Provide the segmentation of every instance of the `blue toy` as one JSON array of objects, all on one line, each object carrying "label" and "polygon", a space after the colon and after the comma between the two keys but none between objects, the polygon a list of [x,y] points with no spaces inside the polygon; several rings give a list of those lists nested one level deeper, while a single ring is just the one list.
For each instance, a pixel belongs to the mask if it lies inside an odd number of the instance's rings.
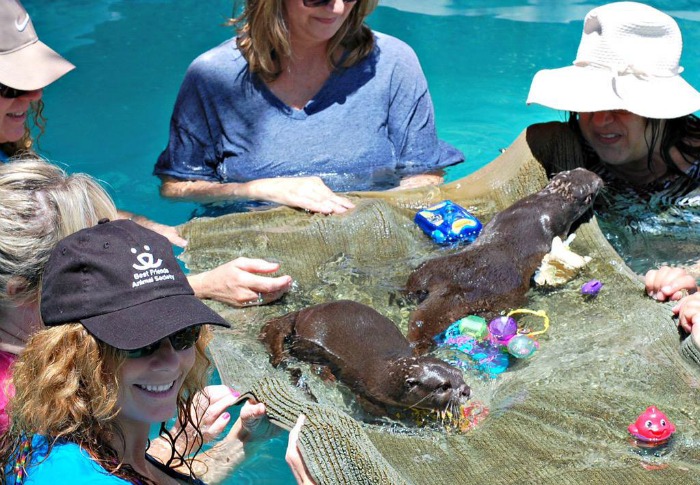
[{"label": "blue toy", "polygon": [[482,228],[482,224],[478,219],[465,209],[449,200],[447,200],[432,206],[418,212],[415,216],[414,220],[417,225],[436,242],[440,244],[444,244],[459,241],[466,241],[470,243],[476,239]]}]

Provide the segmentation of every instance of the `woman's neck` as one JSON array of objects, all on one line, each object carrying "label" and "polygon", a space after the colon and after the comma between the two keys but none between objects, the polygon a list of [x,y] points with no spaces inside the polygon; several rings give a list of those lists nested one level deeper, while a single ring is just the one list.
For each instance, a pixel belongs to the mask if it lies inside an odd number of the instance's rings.
[{"label": "woman's neck", "polygon": [[277,79],[268,85],[273,93],[288,106],[301,110],[321,89],[330,76],[332,69],[327,60],[325,44],[304,44],[294,43],[291,56],[282,60],[282,72]]}]

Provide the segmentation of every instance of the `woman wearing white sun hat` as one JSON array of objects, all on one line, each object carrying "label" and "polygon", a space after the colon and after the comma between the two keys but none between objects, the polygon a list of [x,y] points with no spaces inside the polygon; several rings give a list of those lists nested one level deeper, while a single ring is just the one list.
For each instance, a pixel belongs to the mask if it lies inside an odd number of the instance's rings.
[{"label": "woman wearing white sun hat", "polygon": [[[597,172],[607,182],[608,192],[634,196],[646,202],[651,198],[679,207],[700,205],[700,120],[693,113],[700,110],[700,94],[680,76],[683,69],[679,64],[682,50],[682,37],[678,25],[669,15],[644,4],[633,2],[617,2],[595,8],[586,15],[578,52],[573,65],[563,68],[539,71],[533,78],[527,102],[569,112],[569,126],[580,138],[586,154],[585,166]],[[697,289],[695,278],[682,268],[663,267],[649,272],[645,276],[646,289],[650,296],[662,301],[681,298],[684,290],[694,293]]]}]

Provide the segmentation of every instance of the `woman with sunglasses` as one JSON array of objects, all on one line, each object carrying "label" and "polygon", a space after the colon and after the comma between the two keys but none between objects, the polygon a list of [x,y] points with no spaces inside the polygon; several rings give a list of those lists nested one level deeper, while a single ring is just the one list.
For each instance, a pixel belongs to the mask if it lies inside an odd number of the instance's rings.
[{"label": "woman with sunglasses", "polygon": [[379,0],[245,0],[243,15],[232,21],[239,35],[200,56],[191,65],[182,84],[171,120],[169,144],[157,160],[154,173],[162,178],[161,195],[206,203],[247,199],[272,202],[322,213],[343,213],[354,206],[348,198],[336,195],[335,191],[374,190],[442,183],[442,168],[463,161],[462,153],[437,138],[432,101],[418,59],[411,48],[394,37],[371,31],[364,21],[376,7]]},{"label": "woman with sunglasses", "polygon": [[[204,351],[210,335],[207,325],[229,326],[227,322],[197,299],[165,238],[128,220],[109,221],[103,218],[98,225],[76,232],[57,243],[47,262],[42,281],[41,316],[47,328],[35,334],[13,368],[15,395],[10,402],[11,429],[2,438],[0,449],[2,484],[56,483],[57,477],[70,477],[71,483],[129,483],[140,484],[201,483],[197,478],[201,470],[219,478],[244,458],[246,443],[264,433],[264,404],[246,403],[226,438],[216,445],[214,454],[225,453],[228,459],[214,461],[205,453],[196,460],[203,432],[196,408],[197,396],[205,384],[210,363]],[[161,424],[161,438],[171,446],[168,459],[160,461],[148,453],[150,427],[157,422]],[[175,415],[181,430],[172,435],[164,424]],[[304,469],[297,471],[301,483],[310,483]],[[183,432],[185,428],[195,429],[194,438]]]}]

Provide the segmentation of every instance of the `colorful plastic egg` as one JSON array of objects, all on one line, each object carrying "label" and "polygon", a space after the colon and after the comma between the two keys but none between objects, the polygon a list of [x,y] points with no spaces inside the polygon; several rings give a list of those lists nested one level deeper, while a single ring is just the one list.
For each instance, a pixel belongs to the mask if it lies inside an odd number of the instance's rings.
[{"label": "colorful plastic egg", "polygon": [[660,411],[654,406],[650,406],[638,417],[636,421],[628,426],[628,431],[637,439],[645,442],[658,443],[668,440],[676,430],[675,426],[671,422],[664,413]]},{"label": "colorful plastic egg", "polygon": [[488,334],[488,327],[485,319],[475,315],[470,315],[458,321],[460,334],[472,336],[476,339],[482,339]]},{"label": "colorful plastic egg", "polygon": [[516,320],[514,318],[507,316],[500,316],[493,319],[489,322],[488,327],[494,343],[505,345],[517,332],[518,328]]},{"label": "colorful plastic egg", "polygon": [[515,357],[521,359],[525,359],[531,357],[537,349],[537,343],[531,338],[525,335],[516,335],[509,340],[507,347],[509,353]]}]

